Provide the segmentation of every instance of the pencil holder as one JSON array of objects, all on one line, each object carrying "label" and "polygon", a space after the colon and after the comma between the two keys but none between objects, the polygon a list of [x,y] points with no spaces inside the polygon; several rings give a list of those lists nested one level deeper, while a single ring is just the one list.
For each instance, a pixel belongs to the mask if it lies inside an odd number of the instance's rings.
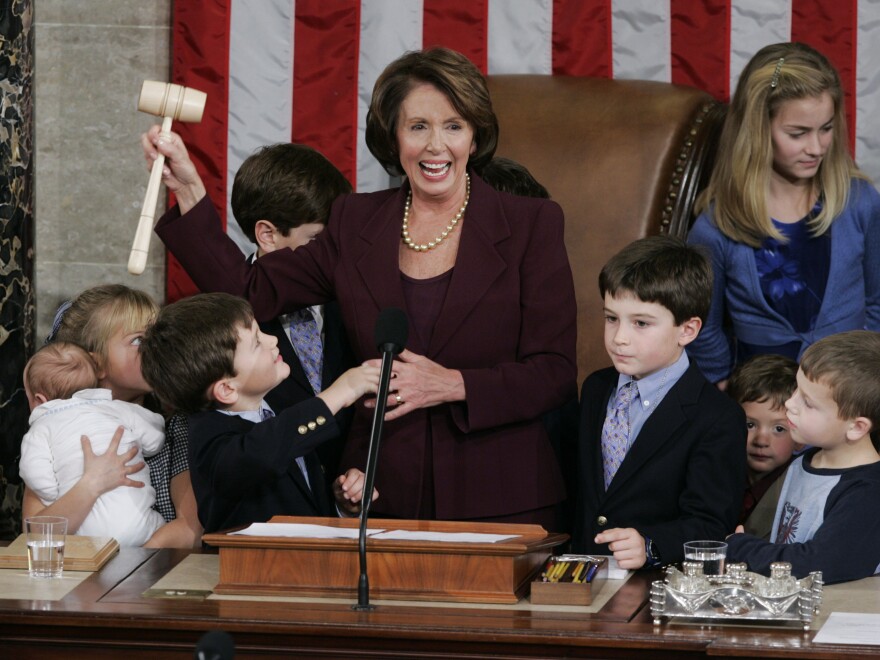
[{"label": "pencil holder", "polygon": [[608,561],[606,557],[596,557],[588,555],[562,555],[548,558],[542,570],[531,583],[531,604],[566,605],[589,605],[608,577]]}]

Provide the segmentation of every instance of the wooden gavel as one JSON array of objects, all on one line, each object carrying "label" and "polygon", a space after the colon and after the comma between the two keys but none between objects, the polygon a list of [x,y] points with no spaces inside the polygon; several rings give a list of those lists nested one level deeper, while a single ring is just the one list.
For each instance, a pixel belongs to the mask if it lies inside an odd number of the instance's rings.
[{"label": "wooden gavel", "polygon": [[[161,133],[166,135],[170,133],[172,120],[197,123],[201,121],[206,101],[206,94],[198,90],[174,84],[155,81],[144,81],[138,102],[138,110],[147,113],[163,117]],[[153,165],[128,263],[128,272],[134,275],[141,275],[145,269],[150,243],[164,164],[164,156],[160,153]]]}]

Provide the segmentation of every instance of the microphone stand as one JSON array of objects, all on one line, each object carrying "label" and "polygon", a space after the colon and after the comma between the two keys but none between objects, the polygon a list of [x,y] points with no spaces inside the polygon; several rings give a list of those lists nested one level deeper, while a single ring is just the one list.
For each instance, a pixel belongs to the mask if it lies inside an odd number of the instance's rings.
[{"label": "microphone stand", "polygon": [[389,343],[382,346],[382,360],[380,372],[380,379],[370,437],[366,470],[364,495],[360,520],[359,539],[359,552],[360,572],[358,584],[358,603],[351,608],[357,611],[368,611],[375,608],[369,602],[369,582],[367,572],[366,543],[367,524],[372,497],[376,466],[386,407],[394,355],[400,350],[393,344]]}]

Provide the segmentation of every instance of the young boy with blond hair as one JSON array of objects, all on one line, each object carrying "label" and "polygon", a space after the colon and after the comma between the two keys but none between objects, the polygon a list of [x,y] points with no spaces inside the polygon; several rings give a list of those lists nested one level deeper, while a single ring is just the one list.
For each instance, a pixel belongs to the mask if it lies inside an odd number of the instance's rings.
[{"label": "young boy with blond hair", "polygon": [[729,380],[727,392],[745,411],[748,434],[746,449],[748,477],[739,521],[748,533],[769,540],[773,520],[786,469],[793,459],[793,453],[803,447],[792,439],[786,415],[785,404],[796,388],[797,363],[784,355],[762,354],[751,358],[736,369]]},{"label": "young boy with blond hair", "polygon": [[744,533],[741,526],[728,539],[728,561],[746,562],[753,571],[767,574],[772,561],[791,562],[793,575],[801,578],[813,571],[822,571],[826,584],[859,579],[880,573],[880,517],[872,512],[873,503],[880,501],[880,456],[876,447],[880,419],[880,333],[858,330],[825,337],[809,347],[803,355],[797,375],[797,389],[785,405],[793,440],[812,447],[795,459],[788,470],[779,500],[769,542]]},{"label": "young boy with blond hair", "polygon": [[600,273],[599,288],[604,301],[605,347],[614,366],[591,374],[584,383],[581,399],[579,489],[573,539],[573,550],[595,554],[612,553],[622,568],[635,569],[682,561],[685,541],[723,538],[735,526],[741,506],[745,466],[744,445],[746,430],[743,409],[708,381],[689,360],[685,348],[697,337],[708,310],[712,287],[712,269],[703,254],[672,236],[654,236],[633,242],[612,258]]},{"label": "young boy with blond hair", "polygon": [[[166,408],[188,414],[191,477],[201,523],[207,533],[267,520],[276,515],[327,516],[333,513],[315,447],[339,434],[335,415],[367,393],[377,391],[380,369],[364,365],[348,370],[319,394],[275,414],[265,401],[265,395],[289,375],[289,367],[280,356],[277,338],[261,332],[248,302],[225,293],[198,294],[164,307],[146,332],[141,345],[142,368],[145,378]],[[353,514],[358,510],[363,488],[363,473],[352,468],[334,481],[333,492],[338,506]]]}]

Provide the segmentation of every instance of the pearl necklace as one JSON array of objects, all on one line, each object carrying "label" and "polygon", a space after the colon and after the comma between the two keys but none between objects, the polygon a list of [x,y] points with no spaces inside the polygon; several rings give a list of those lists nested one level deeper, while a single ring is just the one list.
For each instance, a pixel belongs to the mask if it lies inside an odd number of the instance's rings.
[{"label": "pearl necklace", "polygon": [[469,201],[470,189],[470,179],[468,174],[466,174],[466,196],[463,204],[456,215],[441,233],[440,235],[433,240],[423,244],[416,244],[409,235],[409,217],[412,199],[412,190],[409,191],[405,206],[404,216],[403,216],[401,237],[406,246],[418,252],[423,252],[434,248],[440,244],[455,228],[463,216]]}]

